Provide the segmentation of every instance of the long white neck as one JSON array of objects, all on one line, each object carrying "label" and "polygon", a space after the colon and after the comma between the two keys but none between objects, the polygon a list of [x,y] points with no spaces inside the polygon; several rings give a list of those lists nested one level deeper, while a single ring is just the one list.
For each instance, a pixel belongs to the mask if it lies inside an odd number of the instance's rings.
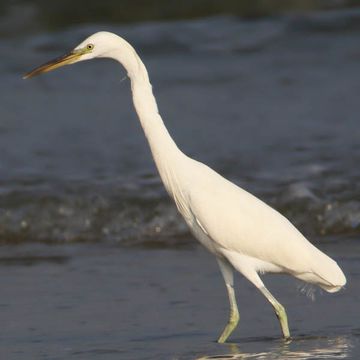
[{"label": "long white neck", "polygon": [[131,45],[121,38],[119,38],[119,48],[115,48],[112,52],[106,55],[120,62],[125,68],[131,81],[131,86],[133,98],[134,106],[151,149],[152,154],[161,177],[168,192],[173,196],[173,185],[177,175],[173,173],[174,165],[186,157],[178,148],[168,132],[158,111],[157,105],[145,66]]}]

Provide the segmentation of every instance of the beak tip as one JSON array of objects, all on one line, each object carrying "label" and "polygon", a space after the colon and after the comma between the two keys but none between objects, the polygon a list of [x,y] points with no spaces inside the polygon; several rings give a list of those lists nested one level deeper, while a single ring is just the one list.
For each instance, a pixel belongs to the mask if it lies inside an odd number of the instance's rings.
[{"label": "beak tip", "polygon": [[33,75],[33,72],[27,72],[29,73],[25,73],[22,77],[23,80],[29,79],[29,78],[33,77],[34,73]]},{"label": "beak tip", "polygon": [[27,73],[25,73],[22,77],[23,80],[25,80],[33,77],[41,73],[42,72],[37,71],[33,71],[35,70],[31,71]]},{"label": "beak tip", "polygon": [[23,75],[24,80],[38,75],[44,73],[54,70],[64,65],[67,65],[72,63],[79,58],[82,54],[83,53],[71,51],[72,52],[60,57],[53,60],[42,65]]}]

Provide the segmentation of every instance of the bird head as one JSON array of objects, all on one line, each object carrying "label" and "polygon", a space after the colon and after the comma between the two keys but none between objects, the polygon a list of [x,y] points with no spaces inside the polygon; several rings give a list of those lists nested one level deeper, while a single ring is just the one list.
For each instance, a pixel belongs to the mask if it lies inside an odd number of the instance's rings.
[{"label": "bird head", "polygon": [[47,72],[54,70],[65,65],[73,64],[80,61],[89,60],[98,57],[108,57],[108,54],[113,50],[113,46],[119,38],[118,36],[112,33],[108,32],[99,32],[90,36],[77,46],[73,50],[66,54],[37,67],[23,76],[24,80],[25,79]]}]

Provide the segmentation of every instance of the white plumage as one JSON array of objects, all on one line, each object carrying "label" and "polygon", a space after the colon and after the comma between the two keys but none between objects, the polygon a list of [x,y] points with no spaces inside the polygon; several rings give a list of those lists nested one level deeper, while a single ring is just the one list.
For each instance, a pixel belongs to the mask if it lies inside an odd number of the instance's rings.
[{"label": "white plumage", "polygon": [[30,77],[40,73],[52,70],[63,65],[99,57],[107,57],[119,61],[125,68],[131,81],[134,105],[149,144],[163,183],[195,237],[210,251],[216,256],[227,287],[230,303],[230,319],[218,340],[223,343],[238,324],[239,316],[233,286],[233,269],[239,271],[263,293],[273,306],[278,317],[284,338],[290,337],[285,310],[266,288],[260,278],[258,273],[286,273],[309,283],[317,285],[329,292],[336,292],[346,284],[346,278],[336,262],[312,245],[286,218],[257,198],[224,178],[207,166],[188,157],[179,150],[169,134],[160,116],[145,67],[133,48],[125,40],[114,34],[106,32],[99,32],[88,38],[67,55],[39,67],[24,77]]}]

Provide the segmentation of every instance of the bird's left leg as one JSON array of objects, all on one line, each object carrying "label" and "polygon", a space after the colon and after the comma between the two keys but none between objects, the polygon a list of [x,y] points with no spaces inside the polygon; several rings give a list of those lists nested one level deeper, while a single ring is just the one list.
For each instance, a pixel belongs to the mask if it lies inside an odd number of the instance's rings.
[{"label": "bird's left leg", "polygon": [[284,339],[289,341],[290,337],[290,334],[288,324],[287,315],[284,306],[280,304],[265,286],[264,285],[261,287],[259,287],[259,289],[262,293],[272,305],[279,320]]},{"label": "bird's left leg", "polygon": [[236,327],[238,323],[240,318],[235,295],[233,279],[233,268],[227,260],[223,259],[217,258],[218,263],[225,282],[228,294],[230,305],[230,315],[229,320],[218,340],[217,339],[218,343],[224,343]]},{"label": "bird's left leg", "polygon": [[252,270],[248,268],[241,268],[242,272],[244,276],[248,278],[261,292],[267,299],[273,307],[276,315],[279,321],[283,336],[285,340],[290,340],[290,334],[288,324],[287,315],[284,306],[280,304],[265,286],[257,272]]}]

